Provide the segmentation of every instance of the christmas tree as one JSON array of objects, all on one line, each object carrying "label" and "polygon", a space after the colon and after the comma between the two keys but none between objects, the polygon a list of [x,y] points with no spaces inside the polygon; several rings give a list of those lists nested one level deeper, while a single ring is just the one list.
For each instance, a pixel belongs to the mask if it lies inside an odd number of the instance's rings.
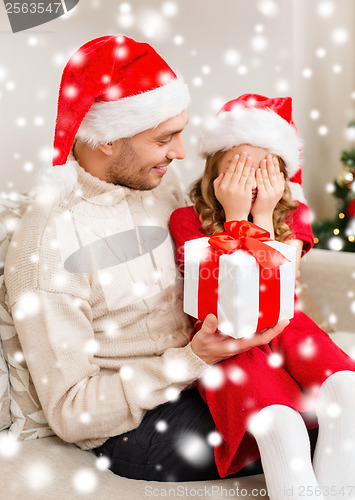
[{"label": "christmas tree", "polygon": [[[334,219],[323,219],[312,224],[315,240],[315,247],[320,248],[333,250],[355,252],[355,152],[355,148],[342,150],[341,159],[343,167],[333,183],[329,185],[329,191],[338,199],[337,210],[337,214]],[[349,139],[355,139],[355,121],[351,121],[347,128],[346,134]]]}]

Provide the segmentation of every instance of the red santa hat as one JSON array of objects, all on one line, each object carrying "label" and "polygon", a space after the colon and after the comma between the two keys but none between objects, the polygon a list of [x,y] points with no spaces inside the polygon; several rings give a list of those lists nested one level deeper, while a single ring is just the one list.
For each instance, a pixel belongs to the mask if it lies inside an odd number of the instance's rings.
[{"label": "red santa hat", "polygon": [[218,151],[225,151],[242,144],[248,144],[267,149],[272,153],[282,158],[286,165],[292,197],[299,201],[305,201],[301,185],[302,181],[302,142],[292,118],[292,99],[288,97],[269,98],[258,94],[244,94],[236,99],[228,102],[223,106],[205,130],[201,142],[201,153],[205,158]]},{"label": "red santa hat", "polygon": [[[55,130],[53,166],[60,166],[66,163],[75,138],[79,138],[94,147],[101,143],[109,143],[121,138],[127,138],[156,126],[186,109],[190,100],[188,89],[182,78],[176,74],[150,45],[138,42],[125,36],[105,36],[90,41],[82,46],[70,59],[63,72],[59,93],[57,117]],[[76,180],[76,169],[69,161],[66,167],[53,169],[51,173],[47,173],[45,182],[49,179],[50,183],[66,183],[62,195],[74,188]]]}]

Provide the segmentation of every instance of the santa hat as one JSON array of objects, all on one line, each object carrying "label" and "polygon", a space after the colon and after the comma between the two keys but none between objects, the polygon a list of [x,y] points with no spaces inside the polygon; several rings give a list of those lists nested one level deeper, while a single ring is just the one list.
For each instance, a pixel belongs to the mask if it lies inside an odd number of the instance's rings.
[{"label": "santa hat", "polygon": [[[53,167],[65,164],[76,136],[94,147],[101,143],[109,143],[121,138],[131,137],[141,132],[152,128],[182,112],[188,106],[190,99],[188,89],[182,78],[177,76],[164,60],[150,45],[122,36],[105,36],[90,41],[81,47],[70,59],[63,72],[59,93],[58,108],[54,141],[54,152]],[[68,184],[64,190],[68,191],[75,186],[75,174],[73,165],[69,161],[66,168],[58,169],[51,177],[60,178]],[[74,176],[72,180],[64,179],[65,175]],[[58,170],[62,170],[63,175],[59,174]]]},{"label": "santa hat", "polygon": [[217,115],[205,129],[201,142],[201,154],[205,158],[218,151],[225,151],[242,144],[248,144],[264,148],[283,159],[288,173],[289,183],[293,199],[304,202],[305,200],[301,185],[302,181],[302,142],[292,118],[292,99],[288,97],[282,97],[270,98],[256,94],[244,94],[236,99],[228,102],[221,108]]}]

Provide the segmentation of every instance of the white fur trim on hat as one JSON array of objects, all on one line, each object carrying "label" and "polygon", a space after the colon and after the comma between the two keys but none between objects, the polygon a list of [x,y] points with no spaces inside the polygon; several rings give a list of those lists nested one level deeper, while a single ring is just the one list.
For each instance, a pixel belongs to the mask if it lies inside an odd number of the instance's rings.
[{"label": "white fur trim on hat", "polygon": [[307,204],[307,200],[305,198],[302,186],[299,183],[287,181],[288,185],[289,185],[293,201],[294,200],[296,200],[305,204]]},{"label": "white fur trim on hat", "polygon": [[95,102],[84,118],[77,133],[77,137],[95,147],[100,143],[106,144],[120,138],[132,137],[138,133],[155,127],[161,123],[179,114],[189,106],[190,98],[188,89],[182,78],[179,77],[162,86],[150,91],[109,102]]},{"label": "white fur trim on hat", "polygon": [[230,111],[219,114],[205,130],[201,143],[201,154],[206,157],[218,151],[228,150],[235,146],[243,144],[248,144],[267,149],[271,153],[281,157],[284,161],[286,165],[289,179],[293,177],[299,169],[301,165],[301,154],[302,142],[295,128],[273,111],[264,109],[235,107]]}]

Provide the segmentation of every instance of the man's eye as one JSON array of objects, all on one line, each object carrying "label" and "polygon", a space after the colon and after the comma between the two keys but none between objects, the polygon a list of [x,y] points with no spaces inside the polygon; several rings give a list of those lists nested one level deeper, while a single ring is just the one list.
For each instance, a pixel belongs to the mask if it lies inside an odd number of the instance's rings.
[{"label": "man's eye", "polygon": [[167,139],[165,139],[159,140],[159,143],[163,145],[166,144],[168,144],[170,142],[171,138],[171,137]]}]

